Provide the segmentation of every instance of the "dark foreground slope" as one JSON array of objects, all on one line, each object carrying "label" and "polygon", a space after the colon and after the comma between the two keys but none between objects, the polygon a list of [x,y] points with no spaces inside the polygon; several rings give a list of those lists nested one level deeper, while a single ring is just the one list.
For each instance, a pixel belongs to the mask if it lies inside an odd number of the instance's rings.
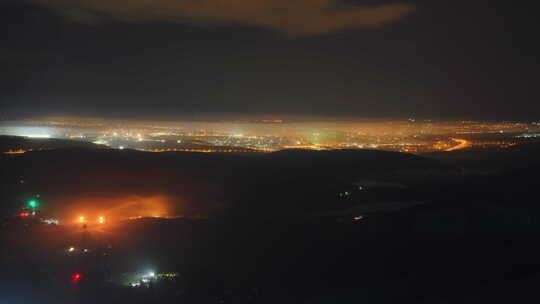
[{"label": "dark foreground slope", "polygon": [[[538,302],[536,286],[540,281],[540,248],[536,241],[540,232],[540,209],[537,202],[538,179],[533,178],[534,160],[520,159],[522,166],[507,167],[488,175],[457,171],[436,161],[404,154],[373,151],[286,151],[270,154],[246,154],[145,153],[133,151],[102,151],[66,150],[33,153],[3,159],[6,181],[11,182],[12,173],[24,175],[25,185],[42,192],[43,201],[56,207],[79,203],[75,198],[94,195],[102,200],[91,200],[95,204],[110,204],[117,196],[133,194],[146,197],[166,192],[177,209],[196,215],[207,213],[209,219],[146,219],[123,221],[102,230],[72,226],[57,227],[25,226],[12,222],[0,229],[0,266],[4,274],[1,279],[2,296],[10,303],[397,303],[481,303]],[[333,210],[367,210],[352,208],[393,191],[393,199],[430,201],[407,208],[380,209],[362,214],[362,220],[354,220],[351,215]],[[158,283],[149,288],[130,288],[122,285],[130,273],[150,270],[161,273],[179,273],[178,279],[170,283]],[[88,246],[94,253],[106,247],[107,281],[105,275],[92,277],[92,271],[104,273],[104,260],[96,255],[72,256],[65,251],[70,246]],[[389,181],[401,187],[372,191],[367,196],[361,191],[348,188],[355,181],[369,185]],[[74,272],[83,272],[85,280],[75,285],[69,281]],[[335,191],[354,193],[344,200]],[[62,200],[63,195],[75,200]]]},{"label": "dark foreground slope", "polygon": [[[209,220],[178,219],[174,220],[146,219],[127,222],[100,235],[90,235],[89,248],[94,238],[112,244],[107,260],[111,281],[90,276],[92,269],[103,269],[93,253],[82,259],[67,254],[66,247],[80,245],[82,233],[71,228],[60,228],[40,232],[40,228],[21,230],[10,228],[2,231],[2,239],[9,242],[4,244],[1,259],[3,297],[13,303],[221,303],[317,303],[356,302],[359,297],[371,303],[475,303],[488,301],[538,299],[534,286],[540,277],[539,248],[534,243],[540,225],[518,221],[504,212],[494,212],[484,208],[453,210],[448,207],[436,210],[421,210],[373,215],[360,222],[330,217],[312,218],[225,218]],[[151,288],[130,288],[123,285],[130,273],[150,271],[158,273],[178,273],[179,277],[172,283],[157,283]],[[73,272],[81,272],[85,278],[76,285],[69,282]],[[460,215],[464,210],[468,215],[464,217]]]},{"label": "dark foreground slope", "polygon": [[539,208],[538,189],[540,189],[540,180],[538,176],[540,169],[540,143],[528,143],[504,149],[497,148],[480,150],[470,150],[430,153],[422,156],[437,160],[448,165],[458,167],[462,173],[460,177],[447,185],[444,198],[448,202],[459,201],[493,203],[501,206],[521,208]]}]

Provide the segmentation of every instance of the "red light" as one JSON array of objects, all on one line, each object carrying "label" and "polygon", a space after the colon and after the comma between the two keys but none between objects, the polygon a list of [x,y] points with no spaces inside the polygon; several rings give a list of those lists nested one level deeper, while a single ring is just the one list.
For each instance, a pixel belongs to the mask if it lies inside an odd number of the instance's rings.
[{"label": "red light", "polygon": [[81,278],[81,274],[77,273],[75,274],[73,274],[72,279],[74,281],[79,281]]},{"label": "red light", "polygon": [[23,212],[19,213],[19,216],[22,217],[28,217],[29,215],[30,214],[26,212]]}]

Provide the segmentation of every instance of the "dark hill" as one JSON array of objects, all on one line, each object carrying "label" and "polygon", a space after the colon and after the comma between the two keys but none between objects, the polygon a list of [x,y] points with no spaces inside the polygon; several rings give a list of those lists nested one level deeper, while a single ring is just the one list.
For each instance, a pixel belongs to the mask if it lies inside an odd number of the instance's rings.
[{"label": "dark hill", "polygon": [[540,159],[536,156],[540,154],[540,142],[533,142],[529,143],[525,143],[507,148],[471,149],[459,150],[448,152],[438,152],[426,153],[421,156],[439,160],[452,165],[461,166],[467,169],[475,170],[492,171],[514,169],[526,167],[533,165],[540,165]]},{"label": "dark hill", "polygon": [[62,149],[107,149],[107,146],[97,145],[92,143],[80,141],[72,140],[45,138],[31,138],[15,136],[0,136],[0,153],[11,151],[22,150],[28,151],[29,150],[39,150]]},{"label": "dark hill", "polygon": [[265,154],[236,154],[172,152],[152,153],[129,150],[62,149],[27,153],[14,157],[4,157],[0,160],[3,170],[3,184],[9,201],[16,202],[33,193],[38,193],[56,209],[66,204],[75,204],[82,199],[104,206],[119,199],[136,197],[141,198],[160,197],[167,201],[171,213],[186,215],[203,215],[226,212],[253,212],[261,214],[295,214],[327,209],[346,208],[350,202],[336,202],[337,191],[360,179],[398,179],[403,183],[428,176],[455,174],[456,170],[433,160],[407,154],[365,150],[321,151],[287,151]]}]

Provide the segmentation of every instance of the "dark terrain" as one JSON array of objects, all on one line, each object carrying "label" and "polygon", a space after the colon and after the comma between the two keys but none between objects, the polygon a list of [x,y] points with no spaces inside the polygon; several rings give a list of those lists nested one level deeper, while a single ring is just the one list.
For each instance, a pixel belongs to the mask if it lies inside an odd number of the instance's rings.
[{"label": "dark terrain", "polygon": [[[163,303],[467,303],[536,301],[538,297],[534,288],[540,281],[540,250],[536,243],[540,227],[540,209],[538,205],[538,144],[514,147],[501,153],[488,151],[471,154],[461,151],[420,156],[378,151],[284,151],[268,154],[209,154],[178,152],[158,153],[70,148],[1,156],[2,212],[0,267],[3,271],[0,288],[3,303]],[[182,217],[174,219],[147,218],[118,221],[101,232],[89,232],[78,226],[45,226],[15,218],[20,203],[39,192],[43,213],[63,215],[63,209],[76,204],[79,197],[90,197],[103,207],[118,198],[135,195],[140,197],[167,196],[170,213]],[[177,272],[176,280],[158,282],[149,288],[131,288],[121,285],[122,275],[149,267],[160,272]],[[65,248],[82,241],[93,249],[109,243],[108,258],[102,260],[93,256],[72,258],[66,255]],[[69,279],[74,270],[86,276],[75,286]],[[383,183],[394,183],[400,187],[388,187]],[[362,220],[352,220],[361,214]]]}]

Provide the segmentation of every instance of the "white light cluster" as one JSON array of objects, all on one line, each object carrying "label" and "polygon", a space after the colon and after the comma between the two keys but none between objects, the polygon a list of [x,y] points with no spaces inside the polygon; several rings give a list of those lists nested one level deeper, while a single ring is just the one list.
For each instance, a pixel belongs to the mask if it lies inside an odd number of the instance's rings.
[{"label": "white light cluster", "polygon": [[54,218],[46,218],[41,220],[42,222],[50,225],[57,225],[59,224],[59,220]]}]

